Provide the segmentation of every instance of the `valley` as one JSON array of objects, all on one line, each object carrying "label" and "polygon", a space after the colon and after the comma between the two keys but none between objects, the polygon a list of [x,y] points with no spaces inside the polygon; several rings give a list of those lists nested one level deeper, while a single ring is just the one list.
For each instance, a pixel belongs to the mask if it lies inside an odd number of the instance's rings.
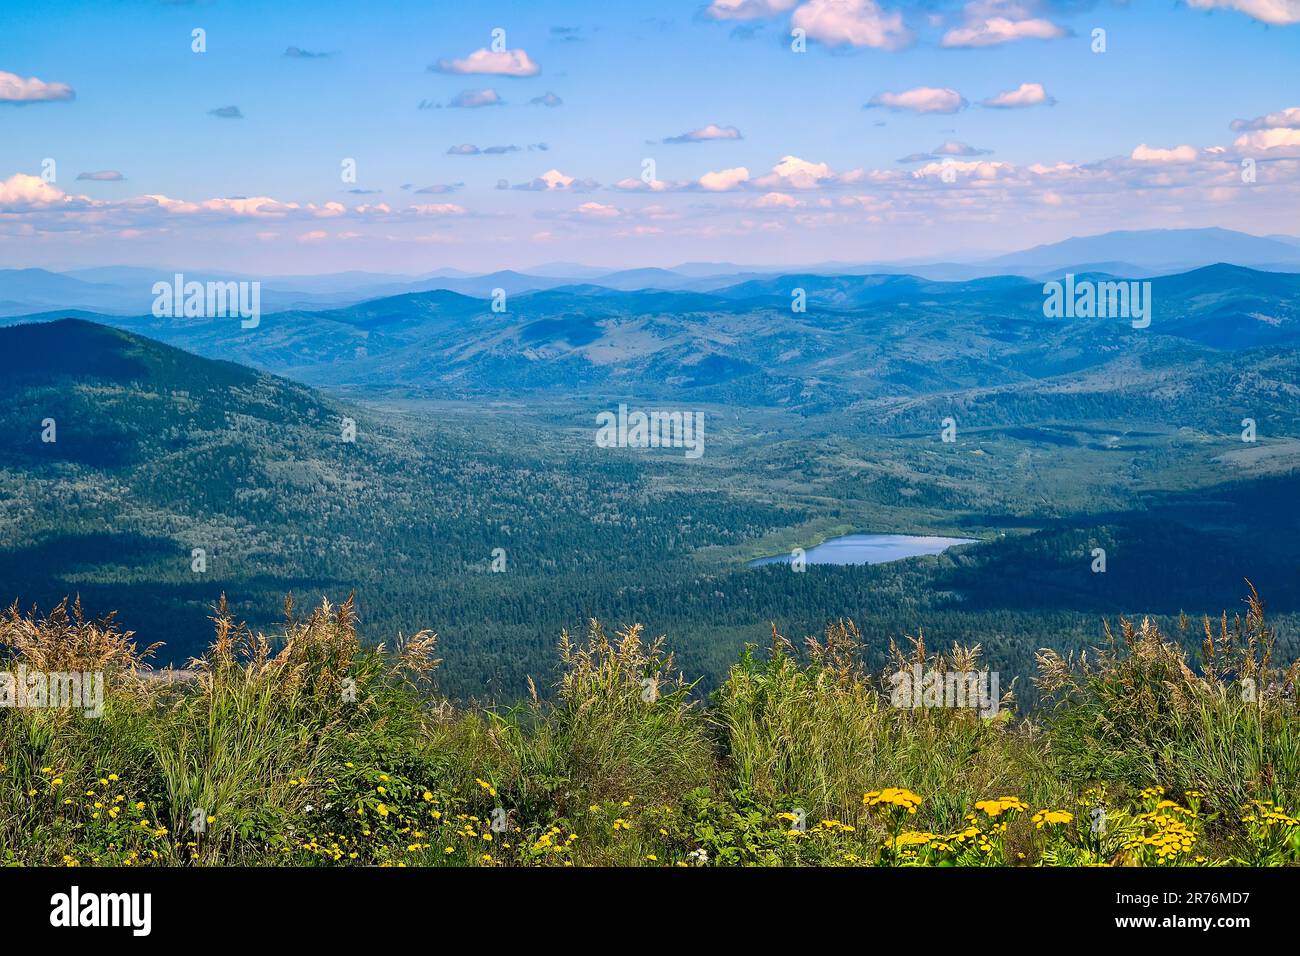
[{"label": "valley", "polygon": [[[17,324],[0,331],[3,378],[0,568],[5,600],[47,606],[73,592],[95,613],[116,609],[141,641],[165,640],[164,660],[182,664],[207,638],[211,605],[225,592],[237,614],[269,631],[288,591],[300,605],[357,592],[362,634],[377,641],[430,626],[440,633],[443,685],[452,695],[510,701],[554,672],[556,636],[595,617],[665,633],[683,671],[707,691],[746,643],[763,644],[771,625],[797,636],[850,616],[864,629],[878,665],[890,639],[978,642],[1008,679],[1027,673],[1039,646],[1074,651],[1098,641],[1102,617],[1215,613],[1238,605],[1248,576],[1270,604],[1284,649],[1294,642],[1299,554],[1295,277],[1220,267],[1155,279],[1153,326],[1044,320],[1040,289],[1010,278],[950,284],[890,276],[754,280],[720,294],[567,289],[514,297],[505,316],[456,293],[411,294],[322,313],[271,313],[250,331],[233,322],[112,318]],[[747,561],[863,531],[979,539],[953,552],[872,566],[746,567]],[[702,456],[684,458],[681,449],[599,447],[598,415],[620,405],[698,412],[706,424]],[[810,311],[791,316],[786,290],[808,282]],[[56,418],[59,442],[41,444],[38,423]],[[1245,417],[1257,421],[1256,442],[1241,441]],[[1093,572],[1094,548],[1106,550],[1106,572]],[[356,421],[356,441],[342,439],[342,419]],[[207,559],[204,573],[190,569],[196,547]]]}]

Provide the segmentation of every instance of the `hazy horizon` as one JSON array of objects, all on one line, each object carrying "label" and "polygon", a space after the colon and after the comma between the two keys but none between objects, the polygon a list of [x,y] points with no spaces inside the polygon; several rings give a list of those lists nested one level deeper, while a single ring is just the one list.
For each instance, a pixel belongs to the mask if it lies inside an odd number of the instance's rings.
[{"label": "hazy horizon", "polygon": [[[833,260],[772,262],[713,260],[666,260],[625,265],[604,264],[594,261],[545,260],[526,265],[504,264],[490,271],[459,269],[453,266],[428,264],[417,271],[387,269],[382,271],[348,268],[311,272],[263,272],[249,271],[242,274],[255,278],[326,278],[344,275],[351,272],[378,277],[389,276],[410,279],[432,277],[439,273],[455,273],[470,277],[489,275],[495,272],[513,272],[525,275],[546,272],[556,276],[566,276],[561,270],[566,268],[609,275],[621,271],[656,270],[668,271],[717,265],[725,276],[729,270],[757,270],[792,273],[814,269],[826,270],[835,267],[887,266],[896,268],[917,267],[947,263],[972,265],[1032,251],[1072,239],[1083,240],[1106,238],[1112,232],[1081,235],[1067,235],[1056,241],[1023,248],[997,248],[950,255],[939,254],[929,259],[913,257],[883,258],[867,261]],[[108,261],[91,265],[58,266],[52,265],[28,266],[60,274],[69,274],[116,269],[146,269],[162,274],[190,271],[209,272],[225,271],[202,263],[181,264],[137,263]],[[1257,239],[1300,243],[1300,235],[1273,233],[1260,235],[1240,230],[1230,230]],[[1207,229],[1220,229],[1224,227],[1203,227]],[[583,278],[575,273],[572,278]]]}]

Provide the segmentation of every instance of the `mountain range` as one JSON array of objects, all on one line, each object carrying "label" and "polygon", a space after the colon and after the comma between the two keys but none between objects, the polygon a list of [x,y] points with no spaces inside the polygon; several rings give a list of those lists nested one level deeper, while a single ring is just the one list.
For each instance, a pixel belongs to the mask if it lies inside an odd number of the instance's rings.
[{"label": "mountain range", "polygon": [[[1053,319],[1044,317],[1042,284],[1011,276],[948,283],[901,275],[825,276],[810,274],[768,276],[710,292],[667,290],[618,291],[595,285],[568,286],[507,297],[505,312],[493,312],[490,302],[445,290],[404,294],[326,311],[294,310],[263,315],[256,329],[242,329],[234,319],[164,319],[62,311],[16,321],[74,315],[140,334],[209,358],[233,361],[312,385],[389,397],[436,399],[548,397],[598,402],[624,398],[777,408],[804,414],[859,409],[872,430],[895,431],[921,428],[955,394],[984,403],[991,421],[1021,421],[1026,407],[1070,409],[1095,400],[1203,423],[1222,416],[1236,389],[1252,388],[1259,416],[1283,414],[1291,405],[1300,329],[1300,274],[1261,272],[1227,264],[1151,279],[1152,323],[1140,330],[1124,319]],[[804,290],[804,312],[793,309],[795,290]]]},{"label": "mountain range", "polygon": [[[204,269],[107,266],[55,272],[37,268],[0,270],[0,317],[12,317],[60,309],[78,309],[116,316],[148,313],[153,301],[152,286],[181,272],[192,281],[256,280],[262,282],[262,306],[268,310],[329,310],[369,300],[410,293],[444,290],[482,298],[501,288],[509,295],[575,285],[594,285],[613,290],[715,291],[791,271],[789,267],[728,263],[684,263],[668,268],[608,269],[562,262],[543,264],[523,271],[501,270],[479,275],[445,268],[414,276],[356,271],[324,275],[256,276]],[[1221,262],[1268,271],[1300,272],[1300,239],[1286,236],[1259,237],[1220,228],[1203,229],[1116,231],[1094,236],[1073,238],[1012,253],[960,261],[830,262],[811,264],[797,271],[823,276],[876,274],[911,275],[938,281],[956,281],[1004,275],[1041,279],[1067,271],[1104,273],[1132,279],[1184,271]]]}]

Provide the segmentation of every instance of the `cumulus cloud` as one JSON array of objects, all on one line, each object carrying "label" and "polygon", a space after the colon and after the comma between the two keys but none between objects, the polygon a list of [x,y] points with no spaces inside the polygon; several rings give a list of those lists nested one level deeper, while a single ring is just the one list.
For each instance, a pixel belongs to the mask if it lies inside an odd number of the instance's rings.
[{"label": "cumulus cloud", "polygon": [[48,230],[78,229],[122,235],[124,231],[153,227],[171,228],[170,222],[187,219],[238,222],[346,220],[373,221],[414,221],[431,216],[459,216],[469,214],[464,207],[450,203],[436,203],[395,209],[384,202],[351,206],[333,200],[322,204],[289,202],[266,196],[233,196],[191,201],[154,193],[113,200],[98,200],[87,196],[67,194],[36,176],[17,174],[0,183],[0,220],[22,220]]},{"label": "cumulus cloud", "polygon": [[955,172],[977,180],[993,180],[1005,175],[1010,175],[1015,169],[1009,164],[996,161],[984,161],[980,160],[964,161],[947,158],[940,162],[932,162],[910,173],[915,179],[931,176],[942,176],[945,171]]},{"label": "cumulus cloud", "polygon": [[706,11],[707,15],[719,20],[742,20],[766,18],[778,15],[793,8],[799,0],[713,0]]},{"label": "cumulus cloud", "polygon": [[453,74],[481,74],[514,77],[528,77],[540,74],[540,68],[523,49],[496,51],[481,48],[462,59],[442,59],[429,67],[430,71]]},{"label": "cumulus cloud", "polygon": [[901,92],[884,92],[877,94],[866,104],[867,108],[881,107],[897,111],[907,111],[921,113],[954,113],[966,108],[969,102],[955,90],[948,88],[919,87]]},{"label": "cumulus cloud", "polygon": [[912,41],[912,34],[905,26],[901,12],[884,13],[874,0],[809,0],[796,9],[791,20],[792,27],[803,29],[807,36],[830,46],[846,45],[889,50],[899,49]]},{"label": "cumulus cloud", "polygon": [[501,105],[503,101],[495,89],[488,88],[475,90],[464,90],[451,99],[447,105],[451,108],[470,108],[470,109]]},{"label": "cumulus cloud", "polygon": [[439,203],[435,204],[418,204],[411,207],[411,211],[420,216],[454,216],[465,215],[467,211],[464,207],[453,203]]},{"label": "cumulus cloud", "polygon": [[614,182],[614,188],[625,191],[643,191],[662,192],[685,188],[691,184],[679,183],[655,179],[648,182],[639,178],[630,177]]},{"label": "cumulus cloud", "polygon": [[1150,147],[1145,144],[1140,144],[1131,153],[1131,159],[1141,162],[1164,163],[1187,163],[1194,162],[1199,154],[1195,147],[1186,144],[1177,146],[1173,148],[1162,148]]},{"label": "cumulus cloud", "polygon": [[663,139],[663,144],[675,144],[704,142],[714,140],[739,140],[744,138],[735,126],[721,126],[714,124],[710,124],[703,127]]},{"label": "cumulus cloud", "polygon": [[0,103],[8,103],[18,105],[40,102],[75,100],[75,91],[69,84],[58,82],[47,83],[35,77],[25,78],[13,73],[0,71]]},{"label": "cumulus cloud", "polygon": [[82,172],[75,178],[79,181],[97,181],[110,182],[123,181],[125,178],[121,172],[114,170],[102,170],[90,172]]},{"label": "cumulus cloud", "polygon": [[[757,187],[768,191],[768,196],[775,196],[787,190],[811,190],[821,186],[855,182],[862,174],[861,169],[839,175],[825,163],[811,162],[789,154],[782,158],[767,174],[753,179],[748,167],[736,167],[707,172],[697,179],[686,181],[655,180],[648,182],[638,178],[627,178],[614,183],[614,188],[624,191],[675,192],[687,191],[728,192]],[[777,204],[777,199],[768,199],[768,204]]]},{"label": "cumulus cloud", "polygon": [[835,178],[835,175],[827,163],[813,163],[792,155],[787,155],[776,164],[769,174],[755,181],[757,185],[767,188],[778,187],[797,189],[812,189]]},{"label": "cumulus cloud", "polygon": [[44,206],[60,202],[65,198],[65,194],[40,177],[20,173],[12,176],[7,180],[0,182],[0,210],[10,211],[25,208]]},{"label": "cumulus cloud", "polygon": [[1258,130],[1276,128],[1285,128],[1300,129],[1300,107],[1291,107],[1282,110],[1249,120],[1239,119],[1233,121],[1229,127],[1235,131]]},{"label": "cumulus cloud", "polygon": [[709,172],[700,177],[697,183],[700,188],[709,191],[728,191],[738,188],[748,181],[750,176],[748,169],[744,167],[737,167],[713,172]]},{"label": "cumulus cloud", "polygon": [[563,104],[563,100],[557,95],[549,91],[544,94],[531,99],[530,103],[534,105],[540,105],[552,108],[558,107]]},{"label": "cumulus cloud", "polygon": [[596,218],[601,219],[614,218],[620,216],[620,210],[611,205],[599,203],[594,201],[581,204],[576,211],[578,215],[588,218]]},{"label": "cumulus cloud", "polygon": [[986,47],[1026,39],[1054,39],[1065,35],[1065,30],[1045,19],[1035,19],[1015,21],[995,16],[976,24],[966,25],[949,31],[943,36],[942,45],[946,47]]},{"label": "cumulus cloud", "polygon": [[1237,138],[1234,142],[1234,146],[1239,150],[1252,151],[1263,151],[1280,148],[1300,145],[1300,129],[1292,128],[1273,128],[1247,133]]},{"label": "cumulus cloud", "polygon": [[968,157],[989,154],[993,151],[986,149],[979,149],[959,141],[949,140],[934,149],[931,155],[940,157],[947,156],[955,156]]},{"label": "cumulus cloud", "polygon": [[510,188],[518,190],[535,191],[560,191],[583,192],[594,190],[599,187],[599,183],[591,179],[582,179],[567,175],[556,169],[552,169],[528,182],[511,186],[503,180],[498,183],[498,188]]},{"label": "cumulus cloud", "polygon": [[1188,0],[1189,6],[1199,9],[1225,8],[1235,10],[1255,19],[1273,25],[1282,26],[1300,23],[1300,0]]},{"label": "cumulus cloud", "polygon": [[[992,160],[985,151],[954,138],[905,159],[915,166],[837,170],[826,163],[785,155],[769,169],[723,168],[678,181],[628,179],[615,183],[612,189],[654,194],[652,202],[672,192],[683,198],[657,207],[621,209],[606,196],[582,195],[600,184],[554,169],[518,186],[502,181],[498,188],[539,191],[573,199],[564,211],[539,210],[536,215],[566,224],[562,239],[581,228],[608,238],[652,234],[738,236],[776,229],[853,229],[871,222],[923,227],[936,221],[994,224],[1055,217],[1057,209],[1088,223],[1115,221],[1138,196],[1146,208],[1185,218],[1201,212],[1197,204],[1259,202],[1276,220],[1300,201],[1300,126],[1271,125],[1294,122],[1294,112],[1283,110],[1260,118],[1237,120],[1234,145],[1142,145],[1124,154],[1061,163],[1051,156],[1024,166]],[[156,231],[176,236],[218,222],[243,223],[249,235],[270,228],[286,239],[327,230],[330,242],[352,234],[341,230],[365,227],[371,237],[420,242],[419,235],[378,236],[390,222],[414,229],[471,221],[473,213],[445,197],[431,196],[420,206],[355,205],[351,202],[294,203],[261,196],[188,201],[156,195],[114,200],[66,194],[37,177],[20,174],[0,183],[0,234],[9,236],[69,233],[122,237]],[[1259,190],[1242,187],[1237,157],[1258,157]],[[708,200],[692,203],[683,199],[692,194]],[[429,187],[430,192],[447,192],[453,187]]]},{"label": "cumulus cloud", "polygon": [[1065,29],[1047,19],[1035,15],[1036,0],[973,0],[964,7],[964,23],[946,32],[941,41],[943,46],[952,48],[993,46],[1029,39],[1054,39],[1067,35]]},{"label": "cumulus cloud", "polygon": [[1007,109],[1029,107],[1039,105],[1054,105],[1055,100],[1048,95],[1043,85],[1039,83],[1021,83],[1015,90],[1011,90],[1000,93],[983,101],[982,105],[987,107]]},{"label": "cumulus cloud", "polygon": [[805,204],[788,193],[772,191],[754,200],[752,205],[757,208],[797,208]]},{"label": "cumulus cloud", "polygon": [[237,105],[229,105],[208,110],[208,114],[216,118],[229,119],[241,119],[245,116]]},{"label": "cumulus cloud", "polygon": [[329,52],[323,51],[312,51],[294,46],[290,46],[285,49],[283,56],[288,58],[297,59],[316,59],[327,58],[333,55]]}]

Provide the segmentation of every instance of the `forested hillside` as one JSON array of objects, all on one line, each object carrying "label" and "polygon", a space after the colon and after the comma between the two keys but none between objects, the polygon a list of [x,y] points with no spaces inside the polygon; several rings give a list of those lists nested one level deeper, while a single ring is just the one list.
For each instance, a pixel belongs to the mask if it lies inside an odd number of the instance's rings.
[{"label": "forested hillside", "polygon": [[[1174,616],[1232,605],[1248,577],[1269,595],[1287,646],[1289,613],[1297,610],[1296,441],[1268,433],[1254,446],[1198,429],[1139,424],[1141,413],[1119,399],[1006,405],[1030,425],[1000,426],[982,394],[934,396],[925,432],[880,434],[881,420],[844,410],[811,415],[749,405],[707,405],[707,454],[695,464],[675,454],[596,449],[592,441],[596,404],[581,399],[458,403],[357,396],[334,398],[245,367],[200,358],[138,336],[73,320],[0,329],[3,529],[0,570],[5,600],[46,607],[76,592],[93,611],[115,609],[144,642],[165,641],[165,658],[181,663],[203,645],[213,602],[223,593],[256,627],[271,628],[287,591],[304,601],[357,591],[361,632],[374,638],[431,625],[442,634],[444,686],[458,696],[512,700],[524,693],[527,677],[554,673],[553,635],[595,617],[613,622],[655,619],[686,669],[716,683],[739,649],[770,622],[791,634],[815,634],[830,620],[851,616],[862,624],[877,663],[889,640],[926,629],[934,640],[977,642],[1009,676],[1027,674],[1036,647],[1078,648],[1097,638],[1100,617],[1125,612]],[[868,567],[747,568],[748,559],[861,531],[962,534],[982,541],[935,557]],[[1252,402],[1231,388],[1195,397],[1198,407]],[[958,407],[959,441],[941,442],[936,415]],[[1243,354],[1265,375],[1273,353],[1258,349]],[[1107,550],[1107,573],[1092,572],[1092,552]],[[55,420],[55,442],[41,441],[46,419]],[[345,418],[356,422],[356,440],[345,441]],[[1097,418],[1101,405],[1123,418]]]}]

